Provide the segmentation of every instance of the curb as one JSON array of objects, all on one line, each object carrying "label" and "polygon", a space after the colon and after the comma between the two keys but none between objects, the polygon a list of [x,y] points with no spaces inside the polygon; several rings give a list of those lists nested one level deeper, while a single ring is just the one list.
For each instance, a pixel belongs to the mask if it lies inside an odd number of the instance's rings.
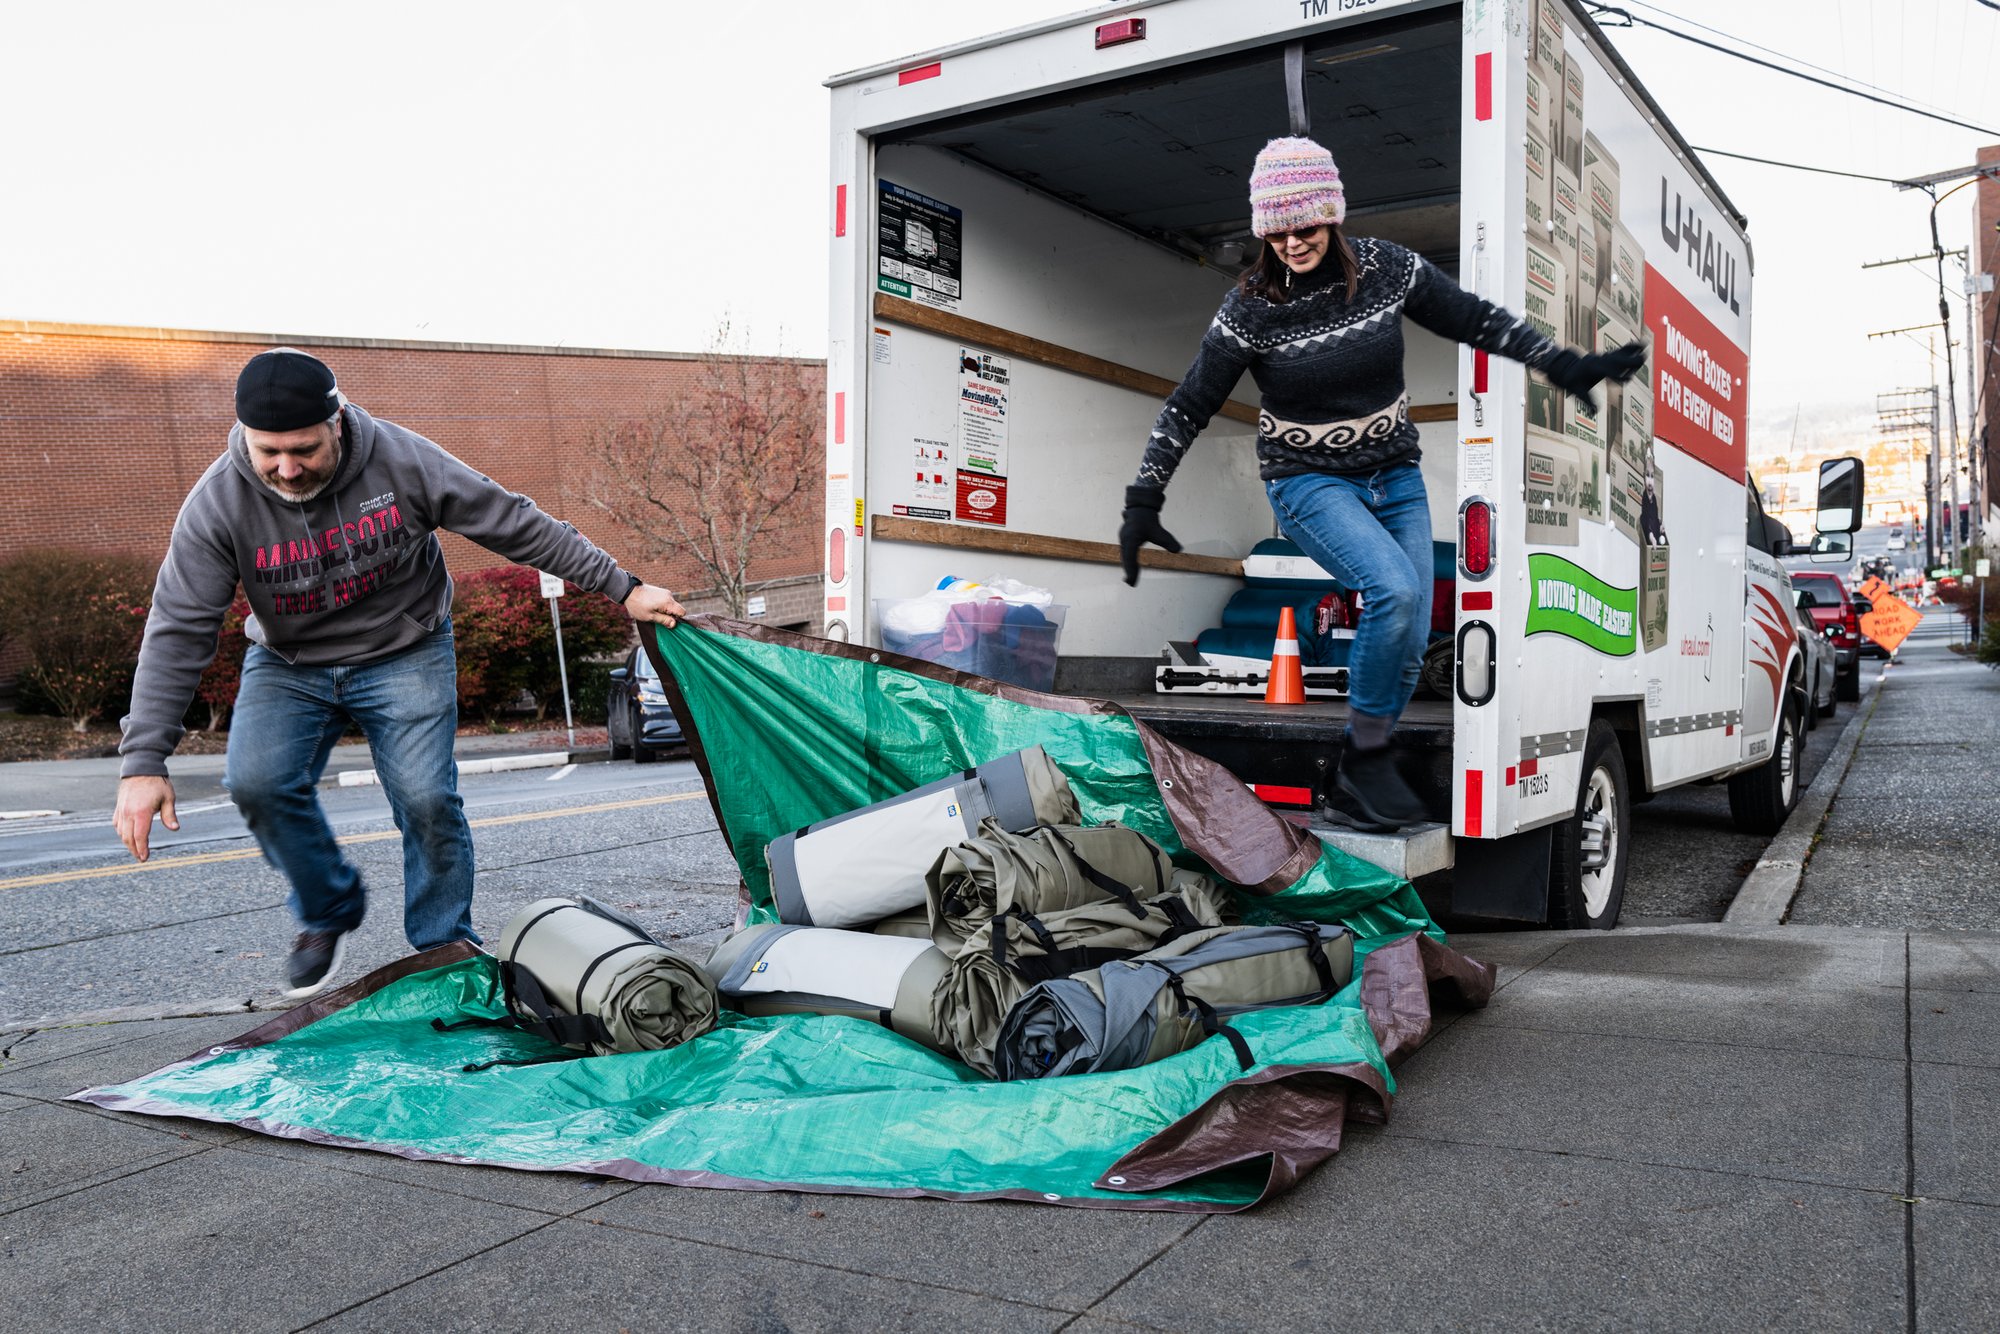
[{"label": "curb", "polygon": [[222,997],[213,999],[111,1008],[66,1015],[0,1022],[0,1035],[106,1024],[209,1017],[262,1012],[291,1007],[281,997],[265,1000],[237,997]]},{"label": "curb", "polygon": [[1780,926],[1802,884],[1807,862],[1826,815],[1842,786],[1860,739],[1886,687],[1886,663],[1864,709],[1852,716],[1810,790],[1806,791],[1735,895],[1721,922],[1727,926]]},{"label": "curb", "polygon": [[[465,760],[458,763],[457,768],[460,775],[476,773],[501,772],[542,768],[557,768],[570,764],[589,762],[610,758],[608,749],[599,748],[594,750],[549,752],[524,755]],[[341,788],[377,784],[379,780],[376,769],[343,770],[334,779]]]}]

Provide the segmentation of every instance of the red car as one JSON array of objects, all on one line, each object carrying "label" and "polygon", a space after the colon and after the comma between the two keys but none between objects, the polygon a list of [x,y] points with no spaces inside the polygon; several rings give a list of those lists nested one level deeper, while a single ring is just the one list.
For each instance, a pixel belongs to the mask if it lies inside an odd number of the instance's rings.
[{"label": "red car", "polygon": [[1841,577],[1830,571],[1793,570],[1789,572],[1794,589],[1807,591],[1813,603],[1807,608],[1816,627],[1826,634],[1835,651],[1835,692],[1838,700],[1851,702],[1859,699],[1859,662],[1863,642],[1857,609]]}]

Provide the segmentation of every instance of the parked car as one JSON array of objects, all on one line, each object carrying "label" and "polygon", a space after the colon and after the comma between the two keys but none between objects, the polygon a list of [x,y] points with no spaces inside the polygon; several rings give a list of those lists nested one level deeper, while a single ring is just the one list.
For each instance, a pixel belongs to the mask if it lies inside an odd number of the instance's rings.
[{"label": "parked car", "polygon": [[1834,716],[1837,706],[1835,650],[1825,634],[1815,623],[1810,610],[1815,601],[1811,590],[1794,586],[1795,601],[1794,616],[1805,661],[1804,675],[1808,704],[1806,711],[1808,730],[1816,728],[1820,719]]},{"label": "parked car", "polygon": [[1906,546],[1905,531],[1901,526],[1891,528],[1888,534],[1886,546],[1887,550],[1894,551],[1904,550]]},{"label": "parked car", "polygon": [[1813,599],[1808,609],[1816,626],[1827,635],[1835,651],[1836,694],[1839,700],[1853,702],[1860,697],[1859,665],[1862,643],[1858,613],[1844,581],[1832,571],[1792,570],[1790,576],[1794,589],[1808,591]]},{"label": "parked car", "polygon": [[684,741],[681,724],[669,704],[651,660],[640,647],[633,648],[622,666],[611,670],[607,702],[607,722],[612,760],[630,758],[638,764],[656,761],[666,749],[680,746]]}]

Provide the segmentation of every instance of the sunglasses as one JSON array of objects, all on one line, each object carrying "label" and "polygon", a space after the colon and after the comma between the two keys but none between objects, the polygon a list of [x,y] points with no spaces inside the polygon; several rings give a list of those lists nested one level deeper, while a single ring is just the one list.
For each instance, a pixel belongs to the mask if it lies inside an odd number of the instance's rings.
[{"label": "sunglasses", "polygon": [[1326,224],[1320,224],[1312,227],[1267,233],[1263,239],[1274,245],[1281,245],[1292,238],[1306,243],[1318,238],[1320,234],[1326,230]]}]

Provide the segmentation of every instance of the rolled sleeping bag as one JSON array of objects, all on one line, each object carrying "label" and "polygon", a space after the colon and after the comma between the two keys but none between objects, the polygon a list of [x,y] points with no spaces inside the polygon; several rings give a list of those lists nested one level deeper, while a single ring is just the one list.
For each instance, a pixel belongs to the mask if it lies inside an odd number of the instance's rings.
[{"label": "rolled sleeping bag", "polygon": [[931,996],[949,961],[927,939],[781,924],[762,924],[746,928],[719,945],[705,967],[727,1006],[750,1016],[797,1014],[841,1015],[875,1023],[947,1055],[930,1022]]},{"label": "rolled sleeping bag", "polygon": [[1217,1033],[1229,1040],[1244,1071],[1256,1063],[1245,1038],[1228,1025],[1229,1018],[1265,1007],[1318,1004],[1349,983],[1353,973],[1353,937],[1342,928],[1307,922],[1189,932],[1151,952],[1036,985],[1020,998],[999,1028],[993,1058],[998,1079],[1010,1080],[1131,1069],[1189,1049]]},{"label": "rolled sleeping bag", "polygon": [[1016,834],[988,818],[974,836],[942,852],[926,878],[931,940],[954,956],[989,919],[1011,911],[1040,917],[1093,903],[1141,900],[1170,892],[1175,869],[1164,850],[1140,832],[1115,823],[1085,827],[1049,825]]},{"label": "rolled sleeping bag", "polygon": [[1065,776],[1040,747],[1035,745],[892,798],[781,835],[766,847],[773,899],[782,923],[827,927],[859,927],[925,904],[926,876],[942,850],[976,834],[983,819],[993,818],[1006,830],[1030,829],[1040,824],[1077,824],[1081,814]]},{"label": "rolled sleeping bag", "polygon": [[632,1052],[670,1048],[714,1029],[720,1009],[715,989],[699,965],[657,940],[632,920],[585,896],[541,899],[516,912],[505,924],[497,950],[503,987],[518,1026],[587,1053]]},{"label": "rolled sleeping bag", "polygon": [[930,1020],[934,1031],[961,1060],[987,1077],[995,1077],[994,1048],[1002,1022],[1026,992],[1040,982],[1095,968],[1108,961],[1143,954],[1178,936],[1222,925],[1225,897],[1206,876],[1187,875],[1179,892],[1143,901],[1137,909],[1116,901],[1091,904],[1042,917],[1011,913],[993,918],[967,941],[938,982],[931,999]]},{"label": "rolled sleeping bag", "polygon": [[872,934],[930,941],[932,936],[929,910],[924,907],[907,910],[871,924],[867,928]]}]

